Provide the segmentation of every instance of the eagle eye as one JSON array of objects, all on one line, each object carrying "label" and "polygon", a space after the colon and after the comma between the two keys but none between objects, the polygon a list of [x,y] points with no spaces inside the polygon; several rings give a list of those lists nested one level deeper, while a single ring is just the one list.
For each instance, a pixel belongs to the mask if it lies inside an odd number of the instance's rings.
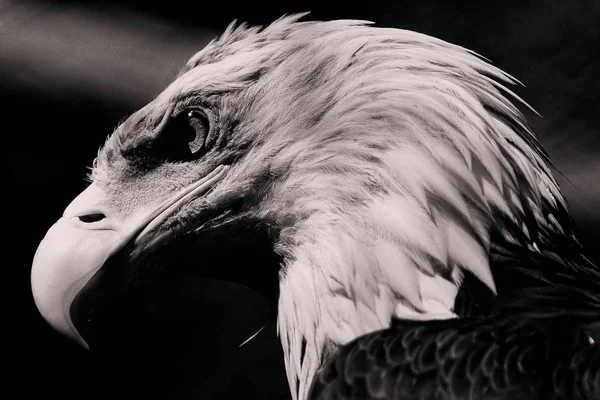
[{"label": "eagle eye", "polygon": [[194,155],[203,149],[210,130],[210,122],[206,114],[202,110],[193,109],[186,112],[187,123],[189,127],[187,138],[189,138],[187,145],[192,155]]},{"label": "eagle eye", "polygon": [[[181,161],[189,161],[197,159],[206,153],[207,149],[207,139],[211,131],[211,119],[208,113],[201,109],[196,108],[183,110],[170,118],[164,127],[160,129],[155,141],[150,145],[151,149],[149,155],[156,160]],[[144,151],[143,147],[140,147],[140,152]]]},{"label": "eagle eye", "polygon": [[124,150],[123,156],[139,168],[154,168],[164,161],[179,162],[187,162],[195,160],[203,156],[208,150],[208,146],[213,129],[213,114],[208,110],[197,108],[189,108],[169,117],[157,128],[155,137],[146,136],[138,141],[135,146]]}]

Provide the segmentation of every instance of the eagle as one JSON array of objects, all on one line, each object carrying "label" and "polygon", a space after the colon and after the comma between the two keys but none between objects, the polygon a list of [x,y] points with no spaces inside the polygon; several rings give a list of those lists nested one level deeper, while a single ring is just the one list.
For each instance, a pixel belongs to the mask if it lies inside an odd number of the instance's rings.
[{"label": "eagle", "polygon": [[303,21],[304,13],[282,17],[264,28],[235,22],[188,61],[174,81],[145,106],[120,123],[100,149],[89,174],[89,185],[68,207],[42,240],[34,257],[31,275],[32,293],[39,311],[52,327],[86,348],[94,344],[95,319],[105,306],[136,287],[172,277],[207,276],[240,283],[259,291],[273,308],[290,390],[293,399],[528,398],[600,398],[600,269],[585,257],[565,198],[552,173],[556,169],[519,109],[527,104],[507,87],[520,83],[473,51],[418,32],[373,26],[372,22],[355,20]]}]

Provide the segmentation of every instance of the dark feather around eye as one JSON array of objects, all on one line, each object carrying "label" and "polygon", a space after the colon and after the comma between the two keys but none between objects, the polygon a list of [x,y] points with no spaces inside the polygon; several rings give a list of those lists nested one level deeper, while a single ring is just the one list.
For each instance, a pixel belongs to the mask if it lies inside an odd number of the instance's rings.
[{"label": "dark feather around eye", "polygon": [[123,151],[123,156],[138,168],[149,169],[156,167],[162,162],[167,161],[173,162],[190,161],[201,158],[207,151],[207,142],[212,128],[212,120],[204,110],[196,108],[190,108],[182,111],[165,119],[156,130],[154,138],[148,136],[139,140],[136,146]]}]

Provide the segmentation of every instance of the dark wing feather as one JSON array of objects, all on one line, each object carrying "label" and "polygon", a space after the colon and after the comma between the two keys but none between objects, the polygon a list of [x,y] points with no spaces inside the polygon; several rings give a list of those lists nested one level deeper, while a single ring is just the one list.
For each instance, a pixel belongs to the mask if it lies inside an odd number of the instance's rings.
[{"label": "dark wing feather", "polygon": [[560,315],[523,313],[482,318],[460,319],[441,321],[396,321],[392,328],[363,336],[344,346],[324,365],[314,380],[310,400],[351,399],[511,399],[599,399],[600,348],[594,336],[600,334],[592,323],[600,316],[593,311],[571,315],[567,313]]}]

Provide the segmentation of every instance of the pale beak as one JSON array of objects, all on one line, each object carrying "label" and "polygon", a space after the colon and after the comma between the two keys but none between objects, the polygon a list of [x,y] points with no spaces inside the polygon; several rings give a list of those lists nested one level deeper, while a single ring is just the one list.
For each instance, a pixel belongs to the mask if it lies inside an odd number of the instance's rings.
[{"label": "pale beak", "polygon": [[110,258],[130,243],[135,243],[157,227],[183,204],[204,194],[224,176],[229,167],[219,166],[204,178],[179,192],[160,204],[147,209],[140,209],[125,218],[120,217],[117,212],[108,206],[105,193],[96,185],[92,184],[79,195],[66,209],[63,215],[49,230],[39,246],[33,260],[31,279],[32,290],[35,302],[40,312],[53,328],[88,349],[88,345],[76,328],[71,317],[71,307],[75,298],[106,262]]}]

